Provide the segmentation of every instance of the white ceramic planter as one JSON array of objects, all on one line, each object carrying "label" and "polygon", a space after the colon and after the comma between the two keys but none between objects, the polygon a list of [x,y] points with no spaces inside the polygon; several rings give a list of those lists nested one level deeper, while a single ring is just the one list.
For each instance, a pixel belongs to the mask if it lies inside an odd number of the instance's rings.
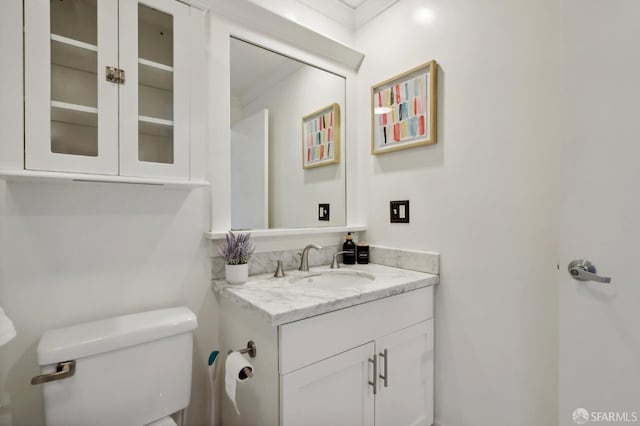
[{"label": "white ceramic planter", "polygon": [[233,265],[225,265],[226,280],[229,284],[236,285],[245,283],[248,279],[248,262],[247,264]]}]

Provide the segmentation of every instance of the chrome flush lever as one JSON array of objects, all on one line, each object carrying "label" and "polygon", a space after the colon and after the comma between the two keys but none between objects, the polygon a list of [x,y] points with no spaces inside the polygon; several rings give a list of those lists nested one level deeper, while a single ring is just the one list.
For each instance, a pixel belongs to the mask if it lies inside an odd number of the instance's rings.
[{"label": "chrome flush lever", "polygon": [[55,372],[45,374],[33,377],[31,380],[31,384],[34,385],[55,381],[71,377],[75,374],[75,370],[76,364],[75,360],[70,360],[72,361],[61,362],[57,364]]},{"label": "chrome flush lever", "polygon": [[571,276],[575,279],[579,281],[592,281],[600,283],[610,283],[612,278],[601,276],[596,274],[597,271],[595,266],[590,261],[583,259],[576,259],[571,262],[568,266],[568,270]]}]

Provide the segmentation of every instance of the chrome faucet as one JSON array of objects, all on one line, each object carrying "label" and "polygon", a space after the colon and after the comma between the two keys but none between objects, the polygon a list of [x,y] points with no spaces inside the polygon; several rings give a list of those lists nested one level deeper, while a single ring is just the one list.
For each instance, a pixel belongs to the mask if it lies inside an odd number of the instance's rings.
[{"label": "chrome faucet", "polygon": [[330,268],[333,269],[338,269],[340,268],[340,264],[338,260],[338,256],[349,252],[347,251],[339,251],[333,255],[333,259]]},{"label": "chrome faucet", "polygon": [[322,249],[322,247],[318,245],[314,244],[308,244],[303,250],[301,256],[301,261],[299,269],[300,271],[307,272],[309,271],[308,256],[309,250],[312,249],[318,250]]}]

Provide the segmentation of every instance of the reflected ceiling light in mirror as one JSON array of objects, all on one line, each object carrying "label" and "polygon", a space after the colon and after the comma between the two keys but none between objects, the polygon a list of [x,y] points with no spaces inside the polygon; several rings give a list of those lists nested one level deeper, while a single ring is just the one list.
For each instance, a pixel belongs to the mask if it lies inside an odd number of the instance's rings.
[{"label": "reflected ceiling light in mirror", "polygon": [[375,107],[374,110],[374,114],[377,115],[387,114],[387,113],[391,112],[391,108],[389,107]]},{"label": "reflected ceiling light in mirror", "polygon": [[434,21],[436,17],[435,12],[431,9],[427,7],[423,6],[418,6],[413,13],[413,19],[416,23],[421,24],[429,24]]}]

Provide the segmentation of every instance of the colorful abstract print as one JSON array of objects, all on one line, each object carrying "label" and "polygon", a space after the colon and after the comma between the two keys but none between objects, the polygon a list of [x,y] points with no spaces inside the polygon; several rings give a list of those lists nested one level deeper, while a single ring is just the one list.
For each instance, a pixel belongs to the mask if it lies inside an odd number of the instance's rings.
[{"label": "colorful abstract print", "polygon": [[305,164],[308,164],[326,160],[330,160],[334,158],[334,142],[335,138],[334,131],[334,112],[331,110],[312,119],[304,122],[305,154]]},{"label": "colorful abstract print", "polygon": [[376,146],[383,147],[402,142],[406,142],[428,137],[427,108],[427,73],[412,78],[406,81],[396,83],[374,94],[374,104],[376,108],[384,107],[392,109],[387,113],[375,115],[374,119],[376,124]]}]

